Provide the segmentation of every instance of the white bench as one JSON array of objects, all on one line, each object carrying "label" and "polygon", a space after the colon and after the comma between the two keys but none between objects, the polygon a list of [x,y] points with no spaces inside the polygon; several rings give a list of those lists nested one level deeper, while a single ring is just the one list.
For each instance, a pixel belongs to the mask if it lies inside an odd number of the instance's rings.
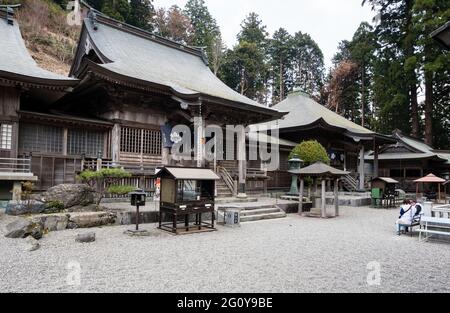
[{"label": "white bench", "polygon": [[[427,241],[431,236],[426,236],[429,235],[442,235],[446,236],[446,235],[450,236],[450,219],[448,218],[433,217],[429,217],[425,216],[427,217],[422,217],[421,222],[421,223],[424,227],[419,230],[419,241],[422,241],[422,234],[425,234],[425,239],[423,240]],[[428,227],[438,228],[443,230],[428,229],[430,228]]]}]

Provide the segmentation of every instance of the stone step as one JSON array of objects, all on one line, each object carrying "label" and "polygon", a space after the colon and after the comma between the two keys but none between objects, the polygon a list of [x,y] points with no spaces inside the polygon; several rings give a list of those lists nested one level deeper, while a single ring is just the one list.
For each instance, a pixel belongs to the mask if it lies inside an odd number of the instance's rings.
[{"label": "stone step", "polygon": [[277,213],[281,212],[280,209],[273,207],[271,208],[258,209],[250,210],[245,210],[241,211],[241,217],[246,216],[259,215],[266,214]]},{"label": "stone step", "polygon": [[232,193],[228,192],[218,192],[217,196],[221,198],[229,198],[233,196]]},{"label": "stone step", "polygon": [[229,190],[231,189],[226,186],[217,186],[217,190]]},{"label": "stone step", "polygon": [[276,212],[278,213],[274,213],[255,215],[245,216],[241,216],[241,223],[259,221],[264,220],[275,219],[284,218],[287,216],[286,213],[282,212]]},{"label": "stone step", "polygon": [[247,204],[249,205],[244,205],[242,206],[242,210],[249,211],[263,209],[270,209],[274,208],[274,204],[265,204],[251,203]]}]

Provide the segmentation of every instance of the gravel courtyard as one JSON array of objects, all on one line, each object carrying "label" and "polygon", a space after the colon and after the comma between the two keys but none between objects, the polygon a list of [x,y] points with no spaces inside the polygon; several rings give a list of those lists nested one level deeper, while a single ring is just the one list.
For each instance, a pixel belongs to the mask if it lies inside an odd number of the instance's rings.
[{"label": "gravel courtyard", "polygon": [[[419,243],[417,237],[401,236],[394,235],[393,224],[398,214],[396,210],[375,210],[367,208],[341,208],[342,216],[337,219],[323,220],[292,215],[284,219],[243,224],[242,228],[234,229],[220,227],[218,232],[176,237],[156,230],[156,225],[146,225],[142,228],[152,230],[153,236],[145,238],[130,238],[122,233],[130,227],[108,227],[95,229],[97,241],[91,244],[79,244],[74,241],[76,234],[91,231],[83,230],[52,232],[40,240],[41,248],[33,252],[26,251],[26,239],[7,239],[0,233],[0,292],[243,292],[450,292],[450,242],[437,242]],[[379,286],[369,286],[366,278],[374,268],[367,265],[379,262],[381,271],[381,281]],[[68,285],[67,281],[73,281],[73,272],[78,263],[81,267],[80,285]],[[0,227],[10,218],[0,213]]]}]

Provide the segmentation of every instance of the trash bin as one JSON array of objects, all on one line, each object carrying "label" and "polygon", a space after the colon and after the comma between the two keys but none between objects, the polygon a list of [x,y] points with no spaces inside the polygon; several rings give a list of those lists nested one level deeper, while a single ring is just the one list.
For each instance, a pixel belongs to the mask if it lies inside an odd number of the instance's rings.
[{"label": "trash bin", "polygon": [[228,227],[239,227],[240,225],[240,209],[230,208],[232,209],[226,209],[224,212],[224,218],[225,222],[224,225]]}]

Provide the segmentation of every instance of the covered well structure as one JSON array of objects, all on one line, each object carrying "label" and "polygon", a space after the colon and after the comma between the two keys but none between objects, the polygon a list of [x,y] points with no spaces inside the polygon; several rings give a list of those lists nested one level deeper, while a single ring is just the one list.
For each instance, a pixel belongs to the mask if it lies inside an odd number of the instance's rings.
[{"label": "covered well structure", "polygon": [[344,176],[349,174],[349,172],[340,170],[332,167],[322,162],[318,162],[314,164],[299,170],[295,171],[295,174],[299,176],[300,180],[299,203],[299,213],[302,214],[303,210],[303,196],[305,184],[305,178],[310,177],[314,179],[318,179],[322,181],[321,192],[321,217],[325,218],[329,217],[326,212],[326,183],[328,179],[334,181],[334,197],[335,213],[333,217],[339,216],[339,179]]}]

